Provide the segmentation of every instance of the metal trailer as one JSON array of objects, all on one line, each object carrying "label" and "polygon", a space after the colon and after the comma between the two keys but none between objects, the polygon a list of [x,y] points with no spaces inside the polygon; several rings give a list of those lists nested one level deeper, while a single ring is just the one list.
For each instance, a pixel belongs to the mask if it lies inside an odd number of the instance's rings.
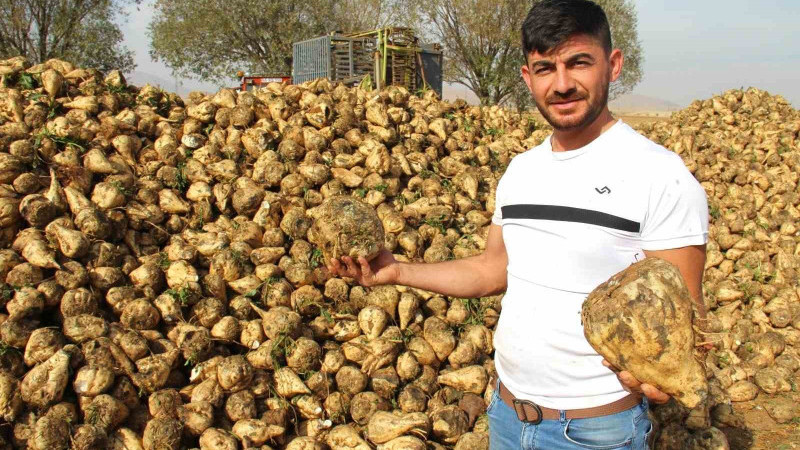
[{"label": "metal trailer", "polygon": [[334,34],[298,42],[293,45],[293,67],[292,80],[295,85],[322,77],[352,85],[360,83],[369,75],[377,87],[388,85],[404,86],[413,92],[426,89],[433,89],[441,98],[442,92],[442,52],[438,45],[419,45],[416,38],[408,29],[398,28],[388,28],[364,33],[344,35]]},{"label": "metal trailer", "polygon": [[293,67],[292,80],[294,84],[298,84],[320,78],[326,78],[347,83],[360,81],[366,75],[373,72],[373,54],[375,50],[375,42],[368,38],[355,38],[339,35],[320,37],[299,42],[293,44]]},{"label": "metal trailer", "polygon": [[265,86],[271,82],[284,83],[291,83],[291,77],[283,74],[267,74],[265,75],[251,75],[249,76],[239,75],[240,79],[240,85],[236,88],[242,91],[246,91]]},{"label": "metal trailer", "polygon": [[418,53],[418,68],[416,72],[417,82],[417,86],[428,86],[435,91],[440,98],[442,98],[443,78],[443,55],[440,45],[436,44],[429,44],[421,46],[422,51]]}]

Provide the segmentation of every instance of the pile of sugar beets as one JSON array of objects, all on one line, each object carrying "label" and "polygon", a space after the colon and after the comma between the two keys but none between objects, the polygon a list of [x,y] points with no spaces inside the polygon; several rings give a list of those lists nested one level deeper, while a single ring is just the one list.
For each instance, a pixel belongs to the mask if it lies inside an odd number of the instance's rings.
[{"label": "pile of sugar beets", "polygon": [[[705,303],[711,312],[704,340],[716,344],[703,361],[709,378],[710,398],[705,408],[686,411],[673,404],[654,410],[658,420],[666,426],[656,447],[677,449],[694,439],[701,448],[725,448],[720,429],[743,427],[741,418],[732,413],[731,402],[747,402],[759,396],[795,391],[800,378],[800,305],[798,285],[800,270],[800,240],[798,236],[800,193],[797,180],[800,169],[800,115],[785,99],[754,88],[744,90],[731,90],[707,100],[693,102],[688,108],[672,115],[669,121],[641,126],[639,132],[678,153],[707,193],[710,216],[710,231],[703,285]],[[777,395],[765,403],[766,412],[778,423],[787,423],[800,414],[800,408],[784,396]]]},{"label": "pile of sugar beets", "polygon": [[[431,92],[417,96],[395,86],[376,93],[319,80],[299,86],[273,84],[254,92],[191,93],[186,100],[151,86],[130,87],[119,72],[104,74],[55,59],[36,66],[16,57],[0,63],[0,303],[0,448],[63,449],[367,449],[488,448],[486,405],[493,388],[492,334],[503,298],[455,299],[397,285],[366,289],[344,279],[326,277],[323,256],[367,243],[352,241],[330,243],[324,236],[339,217],[320,207],[325,200],[354,197],[375,208],[385,235],[383,245],[400,259],[433,262],[475,255],[484,249],[497,182],[511,158],[541,141],[548,133],[529,116],[500,108],[441,102]],[[653,409],[661,430],[657,448],[705,448],[725,440],[719,429],[737,424],[729,403],[790,389],[797,369],[800,315],[796,290],[797,144],[800,117],[784,100],[753,89],[698,102],[668,121],[640,131],[678,152],[709,193],[712,221],[705,291],[712,314],[707,337],[717,343],[704,362],[710,381],[709,401],[690,411],[675,403]]]}]

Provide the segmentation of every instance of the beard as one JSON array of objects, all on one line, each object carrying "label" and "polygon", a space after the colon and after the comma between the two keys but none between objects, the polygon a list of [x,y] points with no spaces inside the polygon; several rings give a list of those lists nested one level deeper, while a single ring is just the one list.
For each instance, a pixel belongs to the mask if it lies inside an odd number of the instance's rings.
[{"label": "beard", "polygon": [[546,107],[554,102],[577,99],[586,99],[588,93],[581,93],[576,90],[565,95],[549,95],[545,98],[544,105],[534,98],[534,102],[544,118],[555,130],[562,131],[568,131],[583,128],[595,121],[607,104],[609,92],[609,84],[608,80],[603,80],[602,86],[598,91],[599,95],[593,98],[589,98],[587,107],[582,115],[575,117],[559,117],[555,113],[551,114]]}]

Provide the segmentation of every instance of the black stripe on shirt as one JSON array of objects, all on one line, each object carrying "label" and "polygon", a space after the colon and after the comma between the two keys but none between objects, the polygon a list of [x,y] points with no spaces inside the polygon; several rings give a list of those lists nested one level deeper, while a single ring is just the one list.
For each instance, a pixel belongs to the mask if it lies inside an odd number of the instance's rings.
[{"label": "black stripe on shirt", "polygon": [[598,211],[584,209],[557,205],[546,205],[521,204],[517,205],[509,205],[501,207],[502,219],[530,219],[547,220],[582,223],[601,226],[628,232],[638,233],[640,230],[640,223],[627,219]]}]

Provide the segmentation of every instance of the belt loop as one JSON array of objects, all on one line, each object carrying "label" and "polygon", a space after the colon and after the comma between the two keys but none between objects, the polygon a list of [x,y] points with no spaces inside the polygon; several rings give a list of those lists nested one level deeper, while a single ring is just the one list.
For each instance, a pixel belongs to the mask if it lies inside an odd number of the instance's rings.
[{"label": "belt loop", "polygon": [[564,410],[559,410],[559,419],[562,424],[566,422],[566,411]]}]

